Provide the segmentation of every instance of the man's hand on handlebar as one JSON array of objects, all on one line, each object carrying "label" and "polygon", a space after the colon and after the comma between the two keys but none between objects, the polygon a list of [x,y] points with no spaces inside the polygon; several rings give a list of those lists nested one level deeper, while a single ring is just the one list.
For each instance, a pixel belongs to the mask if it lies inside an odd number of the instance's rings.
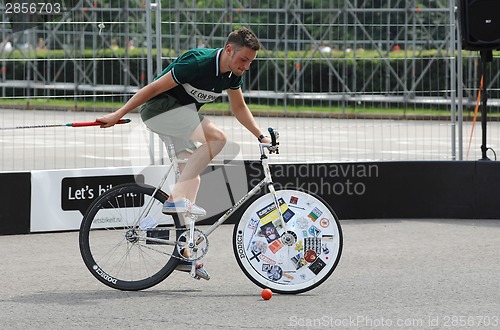
[{"label": "man's hand on handlebar", "polygon": [[279,135],[278,131],[272,128],[268,128],[268,131],[270,135],[270,137],[266,137],[269,142],[272,145],[268,147],[267,147],[269,151],[270,154],[274,153],[278,154],[279,152],[279,142],[277,141],[279,137]]}]

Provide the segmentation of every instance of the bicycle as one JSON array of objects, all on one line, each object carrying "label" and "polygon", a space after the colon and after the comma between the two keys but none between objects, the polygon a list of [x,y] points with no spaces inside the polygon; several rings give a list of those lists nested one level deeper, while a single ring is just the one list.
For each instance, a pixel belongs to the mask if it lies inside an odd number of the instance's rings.
[{"label": "bicycle", "polygon": [[[208,251],[210,234],[222,224],[239,208],[245,207],[243,214],[236,222],[233,233],[233,250],[239,267],[250,280],[261,288],[270,288],[274,293],[294,294],[308,291],[322,284],[334,271],[340,259],[343,243],[342,231],[338,218],[330,206],[319,197],[309,192],[298,189],[275,190],[267,154],[279,153],[278,131],[269,128],[272,144],[259,143],[260,157],[264,178],[228,210],[204,232],[195,226],[196,217],[189,214],[164,215],[161,208],[169,196],[161,189],[173,168],[177,179],[179,172],[179,163],[172,143],[168,144],[167,149],[171,164],[157,187],[138,183],[127,183],[110,189],[94,200],[84,215],[79,232],[79,244],[82,257],[87,268],[99,281],[112,288],[133,291],[147,289],[163,281],[173,272],[180,260],[192,262],[191,276],[195,277],[195,262],[202,259]],[[188,257],[181,253],[185,248],[189,250]],[[260,191],[266,188],[267,192],[259,195]]]}]

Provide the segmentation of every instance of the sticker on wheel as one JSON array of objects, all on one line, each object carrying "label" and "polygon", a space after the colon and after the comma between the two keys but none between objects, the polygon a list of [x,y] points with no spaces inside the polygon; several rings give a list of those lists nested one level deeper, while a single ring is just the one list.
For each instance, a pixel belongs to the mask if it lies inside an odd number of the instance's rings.
[{"label": "sticker on wheel", "polygon": [[277,281],[281,279],[283,274],[283,271],[281,267],[277,265],[268,265],[268,267],[264,267],[263,271],[267,271],[267,276],[270,280],[275,281]]}]

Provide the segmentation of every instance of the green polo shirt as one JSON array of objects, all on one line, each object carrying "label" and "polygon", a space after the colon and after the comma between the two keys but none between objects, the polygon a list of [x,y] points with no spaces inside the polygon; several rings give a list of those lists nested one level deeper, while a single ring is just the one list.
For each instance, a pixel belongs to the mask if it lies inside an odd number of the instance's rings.
[{"label": "green polo shirt", "polygon": [[178,85],[170,90],[164,92],[149,100],[141,106],[140,116],[148,128],[162,136],[170,136],[173,140],[176,151],[191,150],[196,149],[196,145],[189,140],[193,131],[203,120],[203,115],[196,111],[204,104],[213,101],[222,94],[223,90],[241,88],[242,78],[229,72],[225,73],[220,73],[220,60],[223,49],[192,49],[181,55],[166,68],[161,73],[155,80],[170,72]]},{"label": "green polo shirt", "polygon": [[172,89],[163,93],[175,98],[181,105],[195,104],[198,110],[204,104],[213,101],[222,94],[222,90],[233,89],[240,89],[242,82],[242,77],[235,75],[230,72],[220,73],[220,59],[223,49],[202,49],[193,49],[188,51],[177,58],[166,68],[161,73],[156,80],[168,72],[171,72],[174,79],[179,85]]}]

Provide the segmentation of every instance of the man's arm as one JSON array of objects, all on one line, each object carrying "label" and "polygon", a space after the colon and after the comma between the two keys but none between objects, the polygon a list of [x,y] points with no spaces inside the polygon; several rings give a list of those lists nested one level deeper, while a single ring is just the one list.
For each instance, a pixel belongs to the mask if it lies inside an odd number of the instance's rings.
[{"label": "man's arm", "polygon": [[[229,97],[231,110],[239,122],[245,127],[257,138],[263,134],[261,130],[258,126],[244,99],[241,89],[228,89],[227,93]],[[266,138],[261,142],[269,143],[270,139]]]},{"label": "man's arm", "polygon": [[157,80],[145,86],[139,90],[120,108],[114,112],[97,119],[97,121],[104,123],[101,127],[105,128],[113,126],[124,116],[133,110],[149,100],[154,97],[163,92],[173,88],[178,85],[174,80],[172,76],[171,72],[169,72]]}]

